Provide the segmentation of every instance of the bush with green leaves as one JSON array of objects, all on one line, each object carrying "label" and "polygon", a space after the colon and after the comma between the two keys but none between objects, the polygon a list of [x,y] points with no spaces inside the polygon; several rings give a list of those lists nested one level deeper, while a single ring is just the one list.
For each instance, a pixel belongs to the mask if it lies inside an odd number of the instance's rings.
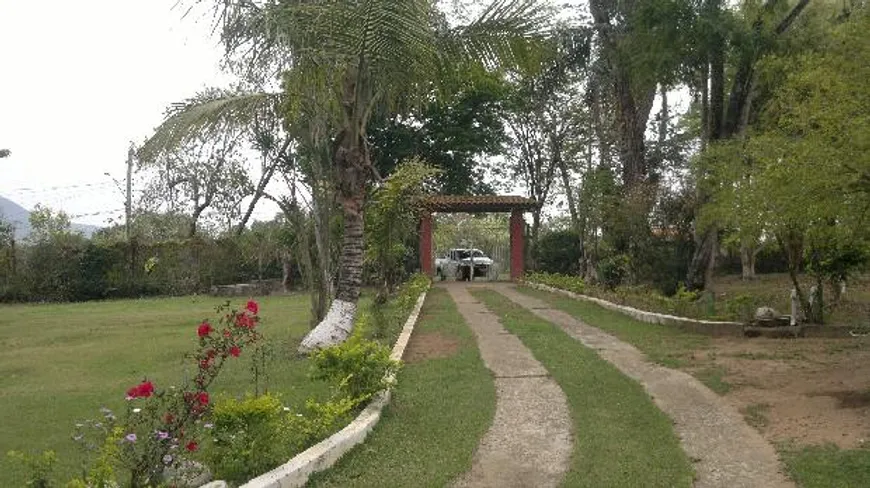
[{"label": "bush with green leaves", "polygon": [[532,249],[533,259],[539,271],[564,274],[572,274],[578,271],[582,255],[582,250],[578,233],[572,230],[559,230],[542,234]]},{"label": "bush with green leaves", "polygon": [[341,344],[320,350],[313,357],[312,379],[327,381],[336,386],[341,393],[348,398],[360,401],[367,400],[377,393],[391,386],[389,381],[399,369],[400,363],[390,358],[390,349],[384,345],[355,336]]},{"label": "bush with green leaves", "polygon": [[39,454],[34,454],[17,451],[9,451],[7,455],[11,460],[24,466],[28,474],[28,478],[25,482],[25,486],[32,488],[49,488],[56,486],[52,479],[52,472],[57,459],[55,452],[50,450],[46,450]]}]

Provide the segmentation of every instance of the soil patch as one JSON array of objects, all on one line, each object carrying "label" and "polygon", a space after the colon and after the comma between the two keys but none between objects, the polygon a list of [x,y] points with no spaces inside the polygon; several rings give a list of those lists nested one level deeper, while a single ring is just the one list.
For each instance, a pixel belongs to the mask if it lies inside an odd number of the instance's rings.
[{"label": "soil patch", "polygon": [[860,448],[870,445],[870,338],[827,339],[823,338],[785,339],[749,339],[722,338],[714,340],[709,350],[695,356],[726,371],[725,379],[735,387],[724,396],[741,410],[751,410],[765,404],[763,425],[760,429],[767,439],[773,442],[794,442],[800,445],[818,445],[831,443],[846,449]]},{"label": "soil patch", "polygon": [[406,363],[412,363],[421,362],[429,359],[447,357],[451,356],[458,351],[460,343],[458,338],[437,332],[415,332],[410,339],[408,346],[404,354],[403,359]]}]

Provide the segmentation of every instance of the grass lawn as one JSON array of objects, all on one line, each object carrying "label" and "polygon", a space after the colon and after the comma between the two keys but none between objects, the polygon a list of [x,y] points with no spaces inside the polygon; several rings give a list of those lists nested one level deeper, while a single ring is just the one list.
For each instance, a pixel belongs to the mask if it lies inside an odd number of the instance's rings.
[{"label": "grass lawn", "polygon": [[841,450],[833,446],[822,446],[806,447],[798,449],[786,446],[780,446],[780,455],[786,465],[789,475],[803,488],[845,488],[866,487],[870,486],[870,449]]},{"label": "grass lawn", "polygon": [[574,423],[575,445],[570,468],[563,485],[567,487],[624,487],[628,486],[663,487],[690,487],[694,474],[690,461],[680,447],[670,419],[655,406],[641,385],[625,376],[591,350],[569,336],[556,326],[541,319],[494,291],[480,290],[472,293],[499,317],[505,328],[519,337],[545,367],[566,394]]},{"label": "grass lawn", "polygon": [[309,486],[324,487],[439,487],[448,485],[451,480],[470,469],[473,453],[480,439],[491,424],[495,409],[495,391],[492,377],[480,358],[474,337],[445,290],[432,287],[411,341],[410,351],[418,341],[436,334],[441,342],[451,341],[457,346],[450,356],[422,358],[406,364],[398,377],[398,384],[391,403],[385,410],[381,420],[365,443],[352,450],[331,469],[314,477]]},{"label": "grass lawn", "polygon": [[[183,361],[183,355],[195,347],[197,326],[202,319],[214,317],[214,307],[220,303],[220,298],[200,297],[150,299],[43,305],[0,305],[0,419],[0,486],[21,486],[19,468],[7,460],[5,453],[10,449],[30,451],[55,450],[58,455],[57,475],[65,480],[78,472],[80,459],[70,436],[77,421],[100,416],[98,410],[102,405],[117,411],[122,410],[125,390],[147,376],[158,387],[180,383],[185,374],[192,376],[194,370]],[[294,346],[309,328],[309,303],[306,295],[265,297],[260,300],[262,321],[260,327],[274,348],[269,377],[270,390],[281,395],[287,404],[295,404],[310,396],[322,397],[328,393],[327,385],[308,381],[308,362],[293,357]],[[243,354],[240,360],[231,362],[211,391],[240,394],[254,389],[250,374],[251,356]],[[241,307],[245,302],[239,299],[232,303]]]}]

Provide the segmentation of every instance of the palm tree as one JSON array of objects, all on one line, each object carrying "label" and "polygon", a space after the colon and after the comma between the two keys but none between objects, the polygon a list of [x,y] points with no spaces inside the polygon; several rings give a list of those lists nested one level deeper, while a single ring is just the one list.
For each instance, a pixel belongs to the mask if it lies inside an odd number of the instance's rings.
[{"label": "palm tree", "polygon": [[465,25],[451,27],[432,0],[215,0],[215,13],[231,65],[247,67],[246,75],[263,76],[272,70],[282,73],[283,115],[287,126],[311,123],[304,118],[313,113],[324,117],[319,139],[330,147],[338,199],[343,212],[344,228],[336,296],[325,318],[303,340],[299,347],[301,353],[343,341],[351,332],[361,285],[364,243],[363,212],[369,183],[377,178],[366,141],[367,125],[376,110],[395,110],[399,105],[420,102],[434,92],[445,91],[472,68],[482,66],[488,69],[528,66],[538,40],[543,38],[546,16],[536,0],[496,0],[473,21]]}]

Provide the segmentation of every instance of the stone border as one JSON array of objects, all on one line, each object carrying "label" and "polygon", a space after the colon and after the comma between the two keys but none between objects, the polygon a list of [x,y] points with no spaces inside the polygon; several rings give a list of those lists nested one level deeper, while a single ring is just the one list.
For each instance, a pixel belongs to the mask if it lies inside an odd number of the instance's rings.
[{"label": "stone border", "polygon": [[[391,396],[390,389],[377,395],[354,420],[340,431],[297,455],[286,463],[245,483],[239,488],[292,488],[304,486],[312,474],[325,470],[334,464],[339,458],[358,444],[362,443],[378,422],[383,408],[389,403]],[[428,288],[421,293],[398,338],[391,353],[391,359],[400,360],[406,348],[428,292]],[[228,488],[225,481],[214,481],[199,488]],[[394,379],[391,375],[388,379],[391,384]]]},{"label": "stone border", "polygon": [[594,303],[606,309],[627,315],[639,321],[655,324],[676,326],[698,333],[714,335],[743,335],[743,324],[738,322],[701,320],[646,311],[627,306],[621,305],[601,299],[525,280],[524,284],[542,290],[562,294],[576,299]]}]

